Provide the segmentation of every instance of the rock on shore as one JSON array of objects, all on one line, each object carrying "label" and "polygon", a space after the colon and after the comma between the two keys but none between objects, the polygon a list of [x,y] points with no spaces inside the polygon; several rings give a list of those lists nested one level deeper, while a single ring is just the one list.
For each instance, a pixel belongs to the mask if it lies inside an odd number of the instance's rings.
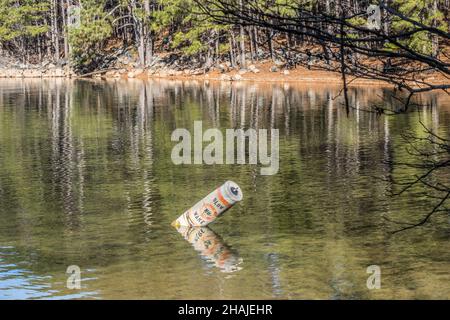
[{"label": "rock on shore", "polygon": [[137,78],[141,79],[150,78],[201,77],[225,81],[234,81],[238,82],[243,80],[254,79],[256,75],[261,73],[260,77],[265,77],[264,72],[277,73],[283,75],[285,79],[291,74],[284,66],[283,62],[279,61],[258,61],[257,65],[253,64],[249,64],[245,69],[238,66],[232,66],[230,62],[226,61],[219,61],[215,63],[206,63],[193,58],[187,58],[177,54],[162,54],[154,56],[151,63],[144,68],[140,66],[137,57],[125,50],[116,50],[112,58],[108,60],[106,56],[103,63],[98,66],[98,70],[79,75],[74,72],[67,61],[61,60],[57,63],[53,63],[49,60],[39,64],[24,64],[19,62],[13,57],[0,57],[0,78],[37,78],[68,77],[84,77],[119,79],[120,78]]},{"label": "rock on shore", "polygon": [[4,66],[0,66],[0,78],[39,78],[62,77],[71,77],[76,75],[68,66],[61,67],[50,64],[46,66],[41,67],[31,66],[20,66],[16,67]]}]

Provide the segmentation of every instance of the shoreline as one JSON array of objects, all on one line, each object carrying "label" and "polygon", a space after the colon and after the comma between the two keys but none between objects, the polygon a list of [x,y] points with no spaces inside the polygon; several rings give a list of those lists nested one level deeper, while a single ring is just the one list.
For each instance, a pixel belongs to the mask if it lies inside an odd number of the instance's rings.
[{"label": "shoreline", "polygon": [[[155,79],[181,80],[185,81],[192,80],[231,82],[261,82],[280,83],[284,82],[301,84],[302,83],[311,83],[337,85],[342,84],[341,74],[337,72],[323,70],[315,68],[310,69],[300,66],[293,69],[286,69],[275,65],[271,62],[263,62],[259,63],[251,64],[245,69],[237,70],[229,67],[213,68],[209,71],[187,69],[183,70],[175,70],[164,67],[143,69],[134,67],[122,68],[118,68],[96,71],[86,75],[77,75],[68,67],[57,67],[53,65],[45,68],[0,68],[0,79],[34,79],[45,78],[96,79],[138,79],[142,80]],[[355,79],[350,75],[348,75],[348,86],[355,86],[370,85],[392,87],[392,84],[380,80],[360,78]],[[434,84],[441,83],[445,79],[438,79],[442,76],[436,73],[422,79]]]}]

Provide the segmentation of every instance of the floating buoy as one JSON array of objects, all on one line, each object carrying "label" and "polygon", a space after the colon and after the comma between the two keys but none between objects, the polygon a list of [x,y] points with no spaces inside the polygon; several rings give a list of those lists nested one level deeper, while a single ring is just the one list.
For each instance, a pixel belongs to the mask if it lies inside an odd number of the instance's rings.
[{"label": "floating buoy", "polygon": [[172,222],[172,226],[179,228],[180,226],[195,227],[205,226],[212,222],[220,215],[233,206],[237,202],[243,200],[243,194],[239,186],[235,183],[231,181],[227,181],[223,185],[219,187],[197,203],[192,207],[181,215],[179,218]]}]

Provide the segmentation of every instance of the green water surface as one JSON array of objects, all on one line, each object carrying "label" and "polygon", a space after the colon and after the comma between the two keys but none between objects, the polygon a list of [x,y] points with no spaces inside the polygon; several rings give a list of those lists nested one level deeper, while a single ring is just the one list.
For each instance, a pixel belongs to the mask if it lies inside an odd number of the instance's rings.
[{"label": "green water surface", "polygon": [[[450,138],[450,98],[436,93],[419,97],[420,110],[396,116],[385,116],[363,111],[375,104],[395,108],[400,107],[391,90],[378,87],[359,87],[350,89],[350,101],[355,108],[346,114],[338,86],[249,83],[234,84],[193,81],[153,81],[131,80],[92,81],[51,79],[47,80],[0,80],[0,299],[110,298],[129,299],[361,299],[450,298],[450,219],[448,214],[436,214],[426,226],[391,235],[398,226],[382,217],[417,223],[437,201],[424,197],[424,189],[416,188],[400,197],[391,197],[390,193],[397,188],[392,182],[406,180],[421,172],[417,169],[397,167],[394,162],[412,161],[401,135],[408,130],[418,135],[425,135],[419,119],[440,135]],[[261,176],[259,165],[174,165],[170,157],[172,148],[171,133],[176,128],[192,129],[195,120],[203,120],[203,128],[278,128],[280,137],[280,170],[275,176]],[[220,267],[215,258],[197,250],[169,225],[172,220],[226,180],[233,180],[241,186],[245,199],[211,225],[212,233],[240,265],[231,272]],[[381,268],[381,289],[369,290],[366,284],[370,264]],[[67,268],[72,265],[80,266],[81,289],[67,289]],[[450,181],[449,172],[439,179]]]}]

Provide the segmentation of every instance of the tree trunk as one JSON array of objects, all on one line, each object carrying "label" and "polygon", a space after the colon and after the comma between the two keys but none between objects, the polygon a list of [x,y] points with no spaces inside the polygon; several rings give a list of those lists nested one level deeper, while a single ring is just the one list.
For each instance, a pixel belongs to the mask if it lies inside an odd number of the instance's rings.
[{"label": "tree trunk", "polygon": [[235,63],[234,50],[234,38],[233,31],[230,31],[231,38],[230,36],[229,41],[230,58],[230,62],[232,67],[235,67]]},{"label": "tree trunk", "polygon": [[272,41],[273,36],[273,32],[270,28],[269,30],[268,28],[267,33],[269,48],[269,50],[271,58],[274,62],[275,58],[273,47],[273,39]]},{"label": "tree trunk", "polygon": [[[246,64],[245,51],[245,33],[244,28],[242,24],[240,24],[240,60],[241,68],[245,68]],[[242,12],[243,6],[242,0],[240,0],[240,8]]]},{"label": "tree trunk", "polygon": [[345,52],[344,39],[345,34],[344,31],[344,21],[345,17],[344,8],[342,2],[342,0],[340,0],[340,20],[341,18],[340,25],[340,55],[341,73],[343,85],[343,89],[345,105],[347,114],[349,113],[349,107],[348,90],[346,76]]},{"label": "tree trunk", "polygon": [[291,37],[289,33],[287,31],[285,35],[286,37],[286,58],[289,62],[291,58]]},{"label": "tree trunk", "polygon": [[54,49],[54,61],[58,61],[60,57],[59,44],[58,25],[57,27],[58,20],[57,18],[58,4],[57,0],[52,0],[51,5],[51,16],[52,14],[51,21],[51,32],[52,42]]},{"label": "tree trunk", "polygon": [[[439,52],[439,40],[437,35],[434,35],[432,38],[432,55],[435,59],[438,56]],[[436,15],[438,11],[438,0],[434,0],[433,3],[433,15]],[[433,24],[431,25],[435,28],[437,28],[437,18],[433,19]]]},{"label": "tree trunk", "polygon": [[[385,35],[388,36],[389,34],[389,27],[388,14],[387,10],[383,9],[384,16],[383,27]],[[389,5],[389,1],[386,1],[386,4]]]},{"label": "tree trunk", "polygon": [[[331,15],[331,13],[330,0],[326,0],[325,5],[326,14],[329,15]],[[332,32],[332,28],[330,24],[329,23],[327,27],[328,33],[331,33]]]},{"label": "tree trunk", "polygon": [[220,42],[219,44],[220,36],[220,31],[218,31],[217,34],[217,36],[215,40],[215,55],[216,55],[215,59],[218,61],[220,57],[220,52],[219,48]]},{"label": "tree trunk", "polygon": [[250,55],[251,63],[254,63],[254,56],[255,58],[254,50],[254,46],[253,35],[251,31],[251,29],[247,31],[249,31],[249,37],[250,51]]},{"label": "tree trunk", "polygon": [[[38,42],[37,46],[38,44],[37,50],[38,48],[38,55],[39,63],[42,63],[42,45],[41,36],[38,36]],[[1,51],[0,53],[1,55]]]},{"label": "tree trunk", "polygon": [[151,62],[153,58],[153,42],[152,31],[150,30],[149,23],[149,18],[151,13],[150,4],[150,0],[144,0],[144,8],[146,16],[144,22],[144,35],[145,39],[144,44],[145,48],[144,52],[145,56],[145,66],[148,66]]},{"label": "tree trunk", "polygon": [[129,7],[130,13],[132,17],[134,34],[135,36],[135,42],[138,52],[139,60],[139,64],[141,67],[145,66],[145,48],[144,29],[144,25],[143,23],[144,21],[136,16],[135,13],[137,10],[136,1],[132,1],[131,3],[131,7]]},{"label": "tree trunk", "polygon": [[138,29],[139,27],[138,36],[138,47],[139,61],[141,67],[145,66],[145,41],[144,32],[143,28],[142,23],[139,23]]},{"label": "tree trunk", "polygon": [[68,14],[69,0],[66,0],[66,9],[65,11],[63,7],[61,7],[61,12],[63,19],[63,25],[64,45],[64,55],[66,60],[69,61],[70,59],[69,45],[68,36]]},{"label": "tree trunk", "polygon": [[254,27],[252,29],[253,34],[253,38],[255,55],[257,61],[259,60],[258,51],[259,50],[258,45],[258,36],[257,29],[258,28]]}]

